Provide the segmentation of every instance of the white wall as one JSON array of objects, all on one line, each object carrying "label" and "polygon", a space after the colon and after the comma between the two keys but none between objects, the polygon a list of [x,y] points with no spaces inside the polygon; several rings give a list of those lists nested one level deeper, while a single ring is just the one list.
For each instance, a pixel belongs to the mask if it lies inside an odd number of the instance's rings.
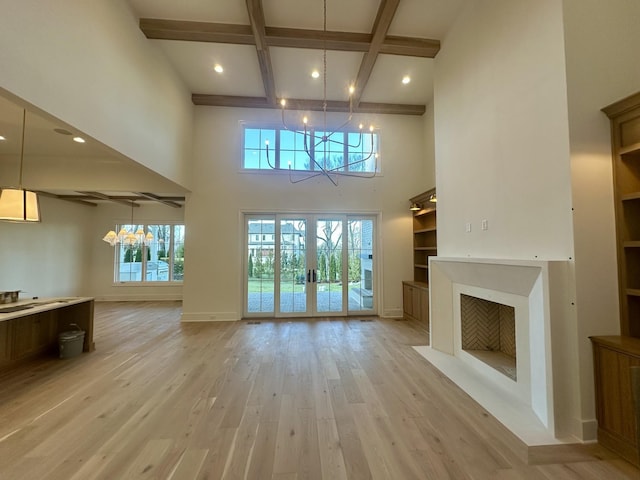
[{"label": "white wall", "polygon": [[23,224],[0,222],[0,291],[13,290],[23,290],[21,298],[64,296],[90,296],[91,292],[89,287],[90,271],[88,267],[90,263],[91,208],[47,198],[40,198],[42,222],[37,224]]},{"label": "white wall", "polygon": [[190,179],[189,161],[191,153],[193,112],[190,94],[164,57],[144,36],[126,2],[103,0],[61,0],[54,2],[0,0],[0,44],[8,47],[0,49],[0,87],[54,116],[139,163],[188,188]]},{"label": "white wall", "polygon": [[[528,259],[567,259],[573,256],[568,128],[561,3],[556,0],[488,0],[469,4],[445,39],[435,62],[435,96],[436,182],[438,193],[438,254],[444,256]],[[488,220],[488,230],[481,231],[481,220]],[[466,233],[466,223],[471,223],[471,232]]]},{"label": "white wall", "polygon": [[576,287],[580,364],[580,380],[583,392],[581,406],[584,417],[593,417],[595,397],[593,390],[592,350],[588,337],[594,335],[619,335],[619,320],[612,180],[611,143],[609,121],[601,108],[640,90],[640,64],[638,60],[640,3],[634,0],[563,0],[564,16],[570,130],[571,166],[574,213]]},{"label": "white wall", "polygon": [[260,212],[290,211],[313,212],[378,212],[382,213],[381,236],[384,255],[378,265],[384,273],[380,314],[401,315],[402,300],[401,281],[412,278],[412,237],[408,198],[429,188],[424,183],[428,177],[424,151],[424,119],[420,117],[382,116],[369,119],[380,128],[380,143],[382,175],[372,179],[340,178],[338,187],[334,187],[325,177],[319,177],[293,185],[286,175],[240,173],[242,135],[241,121],[261,121],[280,122],[279,111],[255,111],[244,109],[196,107],[196,119],[194,181],[192,193],[188,195],[185,216],[187,224],[183,318],[209,318],[212,314],[218,319],[238,319],[242,313],[242,266],[243,253],[241,211]]}]

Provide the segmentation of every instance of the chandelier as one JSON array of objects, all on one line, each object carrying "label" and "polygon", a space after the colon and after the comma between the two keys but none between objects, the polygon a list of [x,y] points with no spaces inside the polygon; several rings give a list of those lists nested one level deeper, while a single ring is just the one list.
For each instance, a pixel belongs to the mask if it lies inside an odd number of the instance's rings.
[{"label": "chandelier", "polygon": [[[288,164],[289,179],[291,183],[298,183],[322,175],[326,176],[336,187],[338,184],[337,178],[341,176],[351,176],[363,178],[370,178],[375,177],[378,169],[378,155],[375,150],[373,133],[374,129],[373,124],[369,128],[370,145],[362,157],[352,161],[348,160],[342,164],[335,167],[327,167],[326,160],[331,144],[339,145],[347,149],[359,149],[363,141],[363,123],[358,124],[358,140],[356,144],[351,144],[347,141],[337,139],[340,137],[345,138],[344,132],[350,133],[348,127],[352,120],[353,114],[353,95],[355,91],[354,85],[349,85],[348,92],[349,112],[346,120],[338,127],[332,131],[328,131],[327,118],[327,51],[326,47],[327,27],[327,0],[323,0],[323,101],[322,105],[323,129],[321,135],[316,134],[316,129],[310,128],[308,116],[304,116],[302,129],[288,126],[285,120],[285,113],[287,102],[285,98],[280,99],[282,123],[284,129],[303,136],[304,151],[309,159],[312,172],[302,177],[294,179],[292,175],[291,163]],[[371,173],[356,172],[354,167],[365,164],[373,157],[375,162]],[[267,163],[272,170],[286,170],[271,163],[269,141],[265,140]],[[322,160],[317,158],[318,153],[322,153]],[[350,135],[346,135],[347,140]]]},{"label": "chandelier", "polygon": [[[103,241],[108,242],[113,248],[116,244],[120,243],[125,246],[130,248],[134,248],[139,245],[149,246],[154,238],[153,234],[149,232],[145,234],[143,229],[140,225],[134,234],[133,230],[129,231],[122,227],[117,235],[114,230],[110,230],[103,238]],[[135,205],[135,201],[131,201],[131,222],[130,224],[132,229],[134,228],[133,219],[133,210]]]}]

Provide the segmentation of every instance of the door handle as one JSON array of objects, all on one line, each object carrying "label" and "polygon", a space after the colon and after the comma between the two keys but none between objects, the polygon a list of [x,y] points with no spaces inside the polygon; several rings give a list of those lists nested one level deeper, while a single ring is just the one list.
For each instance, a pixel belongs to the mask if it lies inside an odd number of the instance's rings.
[{"label": "door handle", "polygon": [[307,283],[310,283],[311,281],[311,271],[309,268],[307,275]]},{"label": "door handle", "polygon": [[315,283],[317,282],[316,271],[314,268],[313,273],[313,282]]}]

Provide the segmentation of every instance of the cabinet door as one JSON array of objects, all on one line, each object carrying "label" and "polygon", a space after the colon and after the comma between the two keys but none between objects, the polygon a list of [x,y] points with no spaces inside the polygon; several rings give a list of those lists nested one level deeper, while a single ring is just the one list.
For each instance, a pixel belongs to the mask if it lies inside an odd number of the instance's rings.
[{"label": "cabinet door", "polygon": [[13,346],[12,359],[19,359],[29,355],[34,350],[33,327],[33,317],[23,317],[10,320],[13,328]]},{"label": "cabinet door", "polygon": [[428,330],[429,326],[429,290],[425,288],[420,290],[420,311],[419,318],[421,322],[425,325]]},{"label": "cabinet door", "polygon": [[403,284],[403,306],[404,316],[410,318],[414,318],[413,299],[414,288],[407,284]]},{"label": "cabinet door", "polygon": [[12,346],[10,340],[10,321],[4,321],[0,323],[0,366],[4,365],[10,362],[11,358],[11,348]]}]

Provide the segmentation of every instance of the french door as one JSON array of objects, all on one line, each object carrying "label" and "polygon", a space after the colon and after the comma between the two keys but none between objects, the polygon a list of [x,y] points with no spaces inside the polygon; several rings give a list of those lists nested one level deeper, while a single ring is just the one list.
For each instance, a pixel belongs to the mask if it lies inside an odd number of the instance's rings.
[{"label": "french door", "polygon": [[274,316],[278,317],[297,316],[340,316],[356,314],[375,314],[374,259],[375,217],[358,215],[286,214],[254,215],[246,214],[245,219],[245,246],[246,258],[244,280],[244,316]]}]

